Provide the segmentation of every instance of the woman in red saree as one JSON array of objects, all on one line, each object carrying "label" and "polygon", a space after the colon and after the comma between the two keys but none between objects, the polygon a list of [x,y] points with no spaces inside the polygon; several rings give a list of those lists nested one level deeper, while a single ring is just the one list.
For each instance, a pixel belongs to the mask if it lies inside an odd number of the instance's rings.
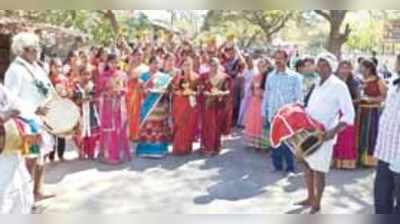
[{"label": "woman in red saree", "polygon": [[195,140],[195,132],[198,125],[198,111],[197,94],[199,82],[199,76],[193,70],[193,62],[191,58],[186,58],[183,63],[182,68],[182,72],[175,77],[173,83],[173,88],[174,92],[173,99],[173,118],[174,122],[173,137],[173,149],[172,153],[176,155],[183,155],[191,153],[194,140]]},{"label": "woman in red saree", "polygon": [[128,90],[126,100],[128,115],[129,141],[138,142],[139,131],[140,115],[140,110],[144,95],[141,81],[140,81],[139,77],[142,73],[147,72],[148,68],[146,65],[142,64],[143,58],[143,52],[137,48],[132,54],[130,62],[130,67],[128,73]]},{"label": "woman in red saree", "polygon": [[204,155],[209,156],[217,155],[221,149],[221,136],[223,131],[226,113],[225,112],[226,105],[229,95],[230,79],[226,74],[220,71],[220,64],[218,58],[212,58],[210,64],[210,73],[202,76],[202,82],[201,86],[202,94],[204,97],[204,103],[201,115],[202,126],[201,137],[201,151]]}]

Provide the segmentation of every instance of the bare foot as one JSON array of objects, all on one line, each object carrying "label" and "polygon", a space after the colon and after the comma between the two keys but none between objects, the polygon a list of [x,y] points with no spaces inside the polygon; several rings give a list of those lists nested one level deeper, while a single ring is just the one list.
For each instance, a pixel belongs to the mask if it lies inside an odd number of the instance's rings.
[{"label": "bare foot", "polygon": [[313,206],[310,211],[309,214],[312,215],[320,213],[320,207],[318,206]]},{"label": "bare foot", "polygon": [[50,195],[46,195],[39,193],[37,194],[35,194],[34,197],[35,202],[37,202],[49,199],[55,197],[55,196],[54,194]]},{"label": "bare foot", "polygon": [[313,200],[311,199],[305,199],[305,200],[295,203],[295,205],[306,207],[310,207],[313,206]]},{"label": "bare foot", "polygon": [[200,152],[202,156],[209,158],[215,156],[214,152],[206,151],[202,151]]}]

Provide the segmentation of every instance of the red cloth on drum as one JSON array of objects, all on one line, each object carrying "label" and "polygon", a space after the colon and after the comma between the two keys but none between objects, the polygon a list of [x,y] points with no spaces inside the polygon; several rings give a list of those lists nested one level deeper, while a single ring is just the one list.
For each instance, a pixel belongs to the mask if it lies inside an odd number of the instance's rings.
[{"label": "red cloth on drum", "polygon": [[324,126],[309,116],[306,112],[303,106],[299,104],[289,104],[282,107],[277,113],[274,117],[271,124],[270,135],[272,147],[277,148],[281,143],[281,142],[289,138],[296,133],[302,130],[324,130]]}]

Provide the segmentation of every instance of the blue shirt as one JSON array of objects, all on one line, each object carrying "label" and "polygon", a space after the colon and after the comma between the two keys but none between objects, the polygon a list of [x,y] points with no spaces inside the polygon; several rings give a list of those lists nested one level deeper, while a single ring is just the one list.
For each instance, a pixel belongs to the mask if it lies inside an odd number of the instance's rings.
[{"label": "blue shirt", "polygon": [[266,81],[266,88],[261,109],[264,116],[267,117],[270,122],[275,115],[282,106],[293,103],[302,103],[304,98],[303,89],[303,80],[301,75],[287,68],[285,72],[279,72],[275,70],[270,73]]}]

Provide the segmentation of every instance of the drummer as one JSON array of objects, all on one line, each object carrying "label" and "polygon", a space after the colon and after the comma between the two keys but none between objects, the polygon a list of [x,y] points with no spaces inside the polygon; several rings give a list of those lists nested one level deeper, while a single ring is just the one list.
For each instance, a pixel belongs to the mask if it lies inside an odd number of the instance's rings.
[{"label": "drummer", "polygon": [[[316,82],[309,99],[306,111],[309,115],[325,127],[324,142],[322,146],[313,154],[305,158],[305,181],[308,193],[308,198],[297,204],[304,206],[311,207],[310,213],[314,214],[319,212],[321,208],[321,201],[325,185],[325,176],[329,171],[333,153],[333,147],[336,141],[336,134],[348,125],[352,125],[354,121],[354,109],[350,93],[345,83],[333,74],[338,64],[336,56],[329,53],[322,53],[317,60],[317,71],[320,77],[320,81]],[[339,120],[339,112],[341,115]]]},{"label": "drummer", "polygon": [[[21,109],[21,117],[33,123],[41,124],[40,116],[47,115],[48,108],[40,106],[49,98],[52,86],[44,69],[38,65],[39,45],[39,38],[33,33],[26,32],[15,35],[12,41],[12,51],[17,56],[10,66],[5,74],[5,80],[4,78],[5,87],[18,101],[21,105],[25,105]],[[44,173],[44,156],[51,152],[53,148],[52,136],[43,130],[39,130],[43,142],[35,148],[31,148],[31,151],[28,156],[27,161],[28,169],[32,176],[34,181],[34,191],[35,201],[39,201],[49,197],[44,195],[42,191],[42,185]]]},{"label": "drummer", "polygon": [[[21,149],[18,149],[16,145],[10,144],[6,145],[14,145],[3,149],[4,145],[0,146],[0,214],[30,214],[33,203],[33,189],[31,178],[25,164]],[[1,126],[11,118],[16,116],[20,113],[17,109],[16,101],[12,98],[5,88],[0,83],[0,124]],[[3,128],[0,135],[5,138],[5,130]]]}]

